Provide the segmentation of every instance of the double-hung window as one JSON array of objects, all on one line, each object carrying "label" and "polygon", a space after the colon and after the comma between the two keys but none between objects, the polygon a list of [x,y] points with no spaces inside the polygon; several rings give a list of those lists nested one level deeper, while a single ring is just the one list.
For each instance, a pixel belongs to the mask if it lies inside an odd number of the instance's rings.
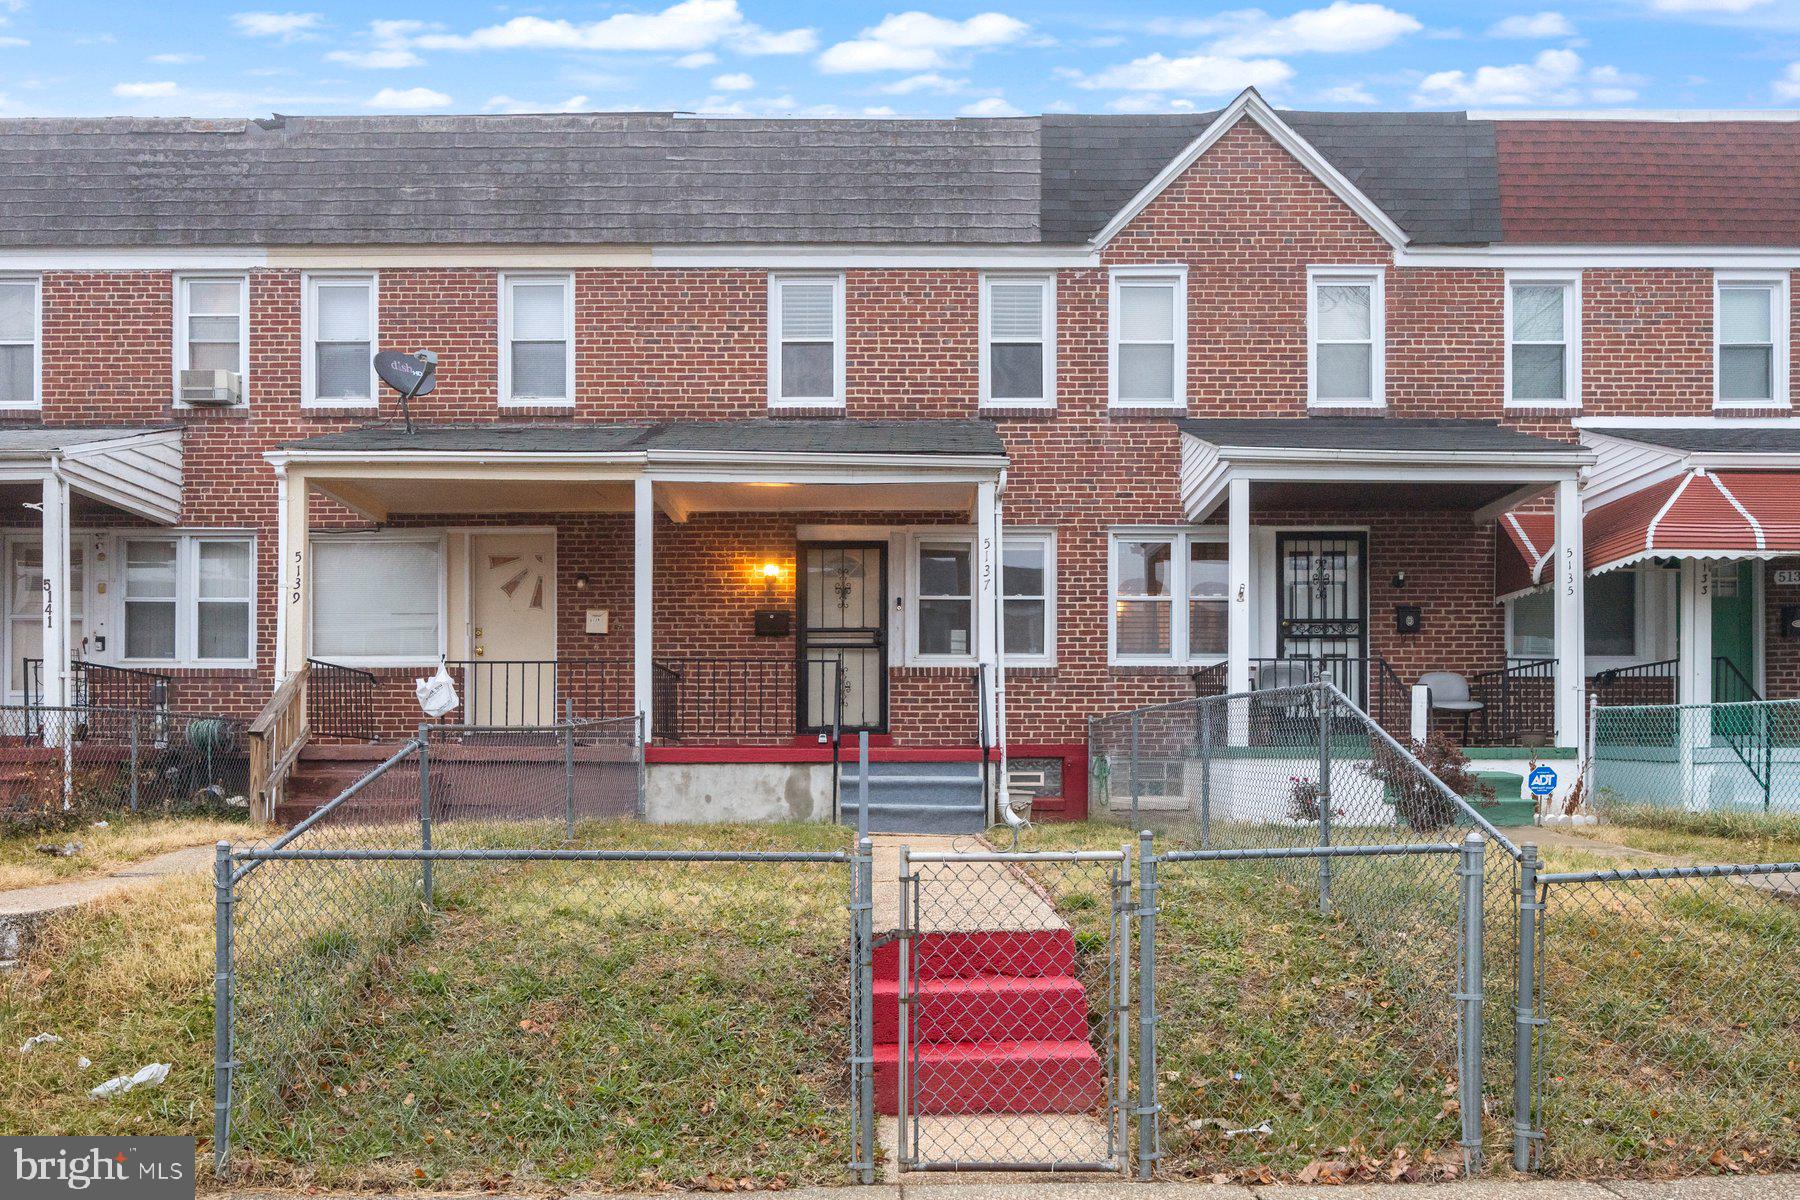
[{"label": "double-hung window", "polygon": [[1785,276],[1720,274],[1715,277],[1715,407],[1788,407],[1788,290]]},{"label": "double-hung window", "polygon": [[500,404],[517,406],[572,405],[574,368],[573,279],[568,275],[506,275],[501,277]]},{"label": "double-hung window", "polygon": [[0,277],[0,409],[37,408],[40,403],[39,339],[40,323],[40,281],[34,277]]},{"label": "double-hung window", "polygon": [[376,329],[376,281],[373,275],[308,275],[305,285],[303,381],[303,404],[327,406],[363,406],[375,404],[377,393],[373,363]]},{"label": "double-hung window", "polygon": [[975,654],[974,543],[968,538],[938,540],[921,538],[916,544],[917,633],[915,655],[920,658],[969,658]]},{"label": "double-hung window", "polygon": [[1508,338],[1506,368],[1506,404],[1512,407],[1577,407],[1580,403],[1580,322],[1579,279],[1569,276],[1509,275],[1504,316]]},{"label": "double-hung window", "polygon": [[982,277],[980,308],[981,348],[980,377],[980,404],[993,407],[1052,407],[1055,402],[1055,353],[1054,348],[1055,292],[1053,276],[990,275]]},{"label": "double-hung window", "polygon": [[436,660],[444,651],[445,561],[443,536],[437,534],[386,533],[367,535],[320,536],[312,540],[312,603],[311,648],[315,658],[363,665],[412,664]]},{"label": "double-hung window", "polygon": [[769,403],[771,407],[839,407],[845,403],[845,297],[843,277],[814,275],[774,276],[769,279]]},{"label": "double-hung window", "polygon": [[1054,539],[1049,534],[1023,534],[1005,537],[1002,553],[1003,625],[1002,635],[1006,662],[1015,665],[1048,665],[1054,661],[1055,633],[1054,591],[1055,579]]},{"label": "double-hung window", "polygon": [[1181,408],[1186,403],[1186,274],[1181,268],[1115,270],[1110,280],[1110,405],[1117,407]]},{"label": "double-hung window", "polygon": [[1111,540],[1110,640],[1112,660],[1121,664],[1211,664],[1225,658],[1228,620],[1227,553],[1223,530],[1204,529],[1152,529],[1115,532]]},{"label": "double-hung window", "polygon": [[1384,403],[1384,294],[1382,273],[1378,270],[1313,268],[1308,275],[1309,358],[1309,404],[1316,407],[1381,407]]},{"label": "double-hung window", "polygon": [[254,658],[251,641],[254,606],[253,566],[254,544],[250,538],[227,535],[172,535],[120,538],[123,569],[124,662],[247,664]]},{"label": "double-hung window", "polygon": [[240,379],[240,398],[248,397],[248,347],[247,343],[248,279],[242,275],[185,275],[176,277],[176,348],[175,359],[177,395],[179,401],[180,371],[234,371]]},{"label": "double-hung window", "polygon": [[[959,531],[922,530],[906,537],[908,567],[902,606],[913,614],[908,639],[909,660],[922,665],[974,662],[978,655],[978,562],[974,535]],[[1046,531],[1009,534],[1003,540],[1000,568],[1001,633],[1006,661],[1014,665],[1052,665],[1055,639],[1054,535]]]}]

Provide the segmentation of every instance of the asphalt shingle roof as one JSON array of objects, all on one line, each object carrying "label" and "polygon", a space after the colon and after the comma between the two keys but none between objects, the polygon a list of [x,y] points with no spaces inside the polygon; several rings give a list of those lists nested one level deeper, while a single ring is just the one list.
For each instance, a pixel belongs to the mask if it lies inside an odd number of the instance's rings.
[{"label": "asphalt shingle roof", "polygon": [[1593,433],[1687,452],[1800,454],[1800,421],[1794,421],[1791,427],[1753,426],[1596,428]]},{"label": "asphalt shingle roof", "polygon": [[1580,453],[1580,445],[1529,435],[1489,420],[1355,417],[1310,417],[1262,419],[1177,419],[1182,432],[1214,445],[1245,448],[1312,450],[1485,452],[1563,454]]},{"label": "asphalt shingle roof", "polygon": [[129,426],[84,426],[50,427],[35,425],[0,426],[0,456],[48,454],[70,446],[85,445],[176,429],[177,425]]},{"label": "asphalt shingle roof", "polygon": [[1004,445],[992,422],[973,420],[756,419],[615,424],[579,422],[550,425],[504,423],[420,425],[410,434],[395,424],[372,425],[287,443],[287,449],[352,452],[390,451],[544,453],[627,453],[658,450],[667,451],[840,454],[844,455],[905,454],[1005,456]]}]

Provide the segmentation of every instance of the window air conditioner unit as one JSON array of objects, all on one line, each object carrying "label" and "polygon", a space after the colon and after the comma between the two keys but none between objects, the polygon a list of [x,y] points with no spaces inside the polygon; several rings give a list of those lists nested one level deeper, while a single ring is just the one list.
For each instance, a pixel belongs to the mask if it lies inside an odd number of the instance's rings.
[{"label": "window air conditioner unit", "polygon": [[179,396],[184,403],[194,406],[219,407],[236,405],[241,402],[242,390],[241,378],[238,372],[223,370],[190,370],[179,372]]}]

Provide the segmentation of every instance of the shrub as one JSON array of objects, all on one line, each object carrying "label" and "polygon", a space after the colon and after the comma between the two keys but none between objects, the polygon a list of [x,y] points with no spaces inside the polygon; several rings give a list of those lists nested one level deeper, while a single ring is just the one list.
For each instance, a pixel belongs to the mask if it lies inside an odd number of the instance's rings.
[{"label": "shrub", "polygon": [[[1384,744],[1373,747],[1372,762],[1366,769],[1370,776],[1381,783],[1399,818],[1417,832],[1431,832],[1454,824],[1460,808],[1406,757]],[[1435,733],[1424,742],[1411,742],[1408,749],[1423,767],[1453,793],[1480,805],[1494,803],[1494,791],[1477,778],[1461,748],[1441,733]]]},{"label": "shrub", "polygon": [[1320,821],[1319,786],[1315,781],[1299,777],[1290,777],[1290,791],[1288,814],[1291,819],[1312,823]]}]

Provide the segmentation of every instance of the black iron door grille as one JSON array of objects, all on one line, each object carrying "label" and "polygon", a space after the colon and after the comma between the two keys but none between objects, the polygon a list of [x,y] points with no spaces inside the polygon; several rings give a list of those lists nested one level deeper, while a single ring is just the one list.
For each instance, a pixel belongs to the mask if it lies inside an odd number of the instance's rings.
[{"label": "black iron door grille", "polygon": [[1277,637],[1279,658],[1303,664],[1309,678],[1321,671],[1354,702],[1362,704],[1367,641],[1366,616],[1366,535],[1359,533],[1283,533],[1278,535]]},{"label": "black iron door grille", "polygon": [[798,708],[802,733],[829,732],[837,714],[845,731],[887,732],[887,547],[885,543],[802,543],[799,548],[797,666]]}]

